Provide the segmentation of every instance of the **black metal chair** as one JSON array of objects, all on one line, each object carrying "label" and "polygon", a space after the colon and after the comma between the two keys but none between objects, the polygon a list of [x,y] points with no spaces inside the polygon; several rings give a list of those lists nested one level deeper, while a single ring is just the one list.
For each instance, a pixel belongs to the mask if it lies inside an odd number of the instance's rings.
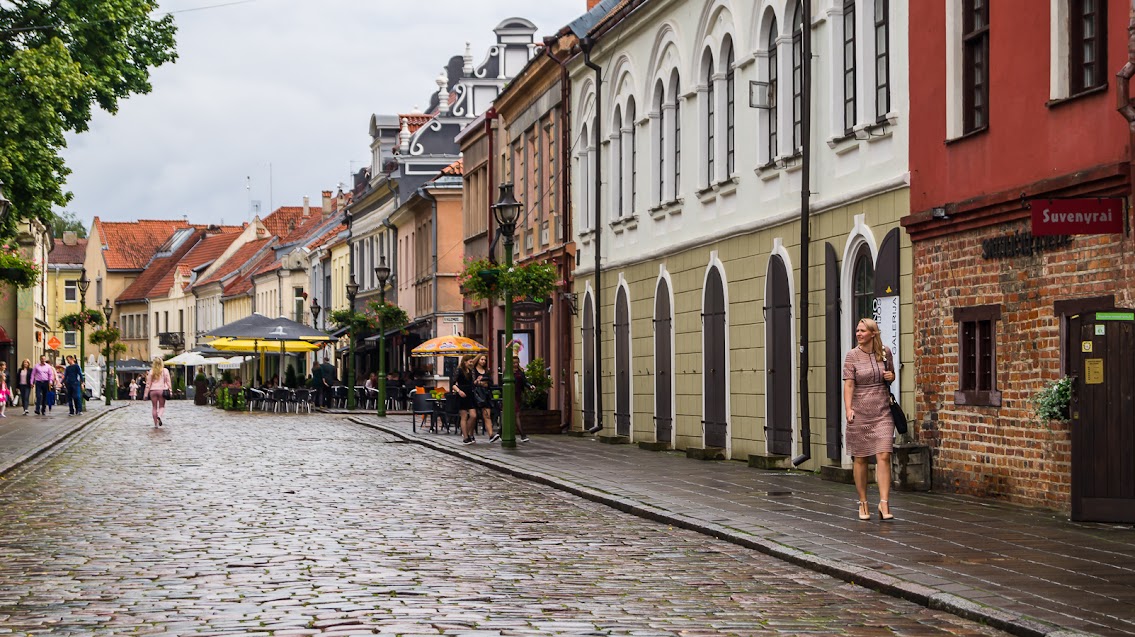
[{"label": "black metal chair", "polygon": [[392,381],[386,381],[386,409],[390,410],[401,409],[405,410],[405,401],[403,396],[402,387],[400,383]]},{"label": "black metal chair", "polygon": [[421,394],[415,393],[411,395],[412,403],[412,431],[416,433],[416,430],[419,425],[418,416],[422,417],[421,423],[424,424],[426,416],[429,416],[431,420],[431,429],[435,428],[435,414],[433,405],[428,394]]},{"label": "black metal chair", "polygon": [[332,401],[335,408],[341,409],[345,408],[347,400],[347,387],[344,385],[337,385],[332,387]]},{"label": "black metal chair", "polygon": [[313,399],[314,390],[304,388],[294,389],[293,393],[297,411],[297,414],[301,408],[306,409],[307,413],[310,413]]},{"label": "black metal chair", "polygon": [[451,427],[454,433],[460,433],[461,412],[460,407],[460,396],[452,392],[446,394],[443,410],[442,423],[445,429],[446,433],[450,433]]},{"label": "black metal chair", "polygon": [[264,393],[256,389],[248,387],[243,388],[246,403],[249,411],[251,412],[258,403],[261,409],[264,409],[267,397]]}]

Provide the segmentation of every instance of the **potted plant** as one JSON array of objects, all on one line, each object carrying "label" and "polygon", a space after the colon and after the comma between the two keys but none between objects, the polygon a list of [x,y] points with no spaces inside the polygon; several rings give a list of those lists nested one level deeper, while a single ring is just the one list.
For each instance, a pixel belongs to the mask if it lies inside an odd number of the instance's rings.
[{"label": "potted plant", "polygon": [[550,376],[545,365],[545,361],[541,358],[533,358],[525,368],[525,374],[529,387],[525,388],[522,407],[528,410],[547,410],[548,404],[548,396],[552,383]]},{"label": "potted plant", "polygon": [[1070,408],[1072,393],[1072,378],[1068,375],[1047,384],[1033,396],[1032,400],[1036,415],[1041,421],[1049,421],[1053,420],[1063,422],[1070,420]]},{"label": "potted plant", "polygon": [[40,273],[39,269],[33,261],[23,259],[12,246],[6,246],[0,252],[0,282],[8,282],[20,288],[28,288],[34,286],[38,280]]}]

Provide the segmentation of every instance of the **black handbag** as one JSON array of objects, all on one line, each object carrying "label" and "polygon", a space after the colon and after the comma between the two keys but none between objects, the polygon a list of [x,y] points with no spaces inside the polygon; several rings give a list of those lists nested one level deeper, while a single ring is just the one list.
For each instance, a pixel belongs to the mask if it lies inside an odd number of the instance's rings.
[{"label": "black handbag", "polygon": [[[171,390],[167,389],[162,390],[162,395],[164,399],[171,399],[172,395]],[[904,433],[905,431],[905,422],[904,424]]]},{"label": "black handbag", "polygon": [[889,398],[888,405],[895,428],[899,434],[906,434],[908,431],[907,418],[900,405],[892,393],[889,393]]}]

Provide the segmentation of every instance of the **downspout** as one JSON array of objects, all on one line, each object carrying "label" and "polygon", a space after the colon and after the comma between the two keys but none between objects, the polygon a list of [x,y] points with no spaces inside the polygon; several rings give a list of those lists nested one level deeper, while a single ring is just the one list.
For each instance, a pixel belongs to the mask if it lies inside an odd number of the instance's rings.
[{"label": "downspout", "polygon": [[544,37],[544,54],[560,67],[561,98],[559,127],[560,131],[560,164],[559,177],[561,201],[561,236],[560,273],[565,286],[557,303],[559,328],[560,374],[559,382],[560,396],[558,403],[561,413],[561,430],[570,429],[573,415],[573,397],[569,382],[573,374],[574,359],[571,317],[562,295],[571,292],[567,283],[571,277],[572,266],[567,248],[567,241],[571,236],[570,191],[571,187],[570,172],[571,150],[570,119],[571,107],[570,80],[566,60],[558,58],[552,53],[552,46],[559,40],[554,36]]},{"label": "downspout", "polygon": [[[491,263],[495,263],[492,250],[494,233],[493,228],[494,219],[493,210],[493,195],[495,187],[495,165],[497,159],[494,154],[494,136],[493,121],[498,117],[495,108],[491,107],[485,112],[485,134],[487,142],[487,180],[486,197],[487,233],[486,240],[488,244],[487,249],[487,257]],[[493,359],[494,343],[493,321],[494,307],[492,300],[488,298],[485,302],[486,310],[486,318],[484,340],[486,341],[489,370],[496,370]]]},{"label": "downspout", "polygon": [[[597,386],[595,390],[596,421],[591,429],[596,432],[603,428],[602,387],[602,344],[601,333],[602,329],[601,310],[601,243],[602,239],[601,216],[601,197],[602,153],[597,146],[595,156],[594,185],[594,243],[595,317],[594,323],[596,382]],[[594,40],[589,36],[585,36],[579,43],[584,59],[584,64],[595,72],[596,83],[594,137],[597,141],[602,139],[601,133],[602,107],[602,68],[590,59],[590,53],[594,45]]]},{"label": "downspout", "polygon": [[802,150],[800,232],[800,344],[800,375],[799,380],[802,454],[792,459],[793,466],[798,466],[811,459],[811,443],[809,378],[809,328],[810,314],[809,310],[810,278],[809,272],[810,236],[809,230],[810,216],[810,161],[811,115],[811,2],[801,2],[802,12],[802,95],[801,142]]},{"label": "downspout", "polygon": [[[1117,98],[1117,107],[1120,113],[1129,122],[1129,143],[1128,150],[1129,172],[1129,183],[1135,188],[1135,101],[1132,97],[1131,90],[1131,80],[1135,72],[1135,0],[1132,0],[1128,30],[1128,61],[1117,74],[1116,90]],[[1130,216],[1125,214],[1125,235],[1130,231]]]}]

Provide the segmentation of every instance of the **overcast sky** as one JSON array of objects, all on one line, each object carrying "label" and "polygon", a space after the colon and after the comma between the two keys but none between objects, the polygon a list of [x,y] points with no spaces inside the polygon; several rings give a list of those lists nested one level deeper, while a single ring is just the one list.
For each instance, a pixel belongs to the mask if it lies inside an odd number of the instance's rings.
[{"label": "overcast sky", "polygon": [[340,183],[350,188],[350,175],[369,162],[368,124],[371,113],[404,113],[416,106],[424,109],[437,77],[451,56],[463,54],[466,40],[472,42],[474,65],[480,65],[494,39],[492,29],[507,17],[522,16],[538,25],[537,43],[586,11],[585,0],[253,0],[227,6],[215,6],[233,0],[165,0],[161,9],[176,12],[178,61],[152,72],[152,93],[128,98],[114,117],[98,110],[87,133],[71,137],[63,156],[73,172],[65,186],[75,194],[67,208],[88,225],[96,214],[105,220],[188,217],[193,223],[238,223],[249,219],[249,200],[260,200],[265,215],[273,206],[300,205],[305,194],[318,203],[321,190],[333,190]]}]

